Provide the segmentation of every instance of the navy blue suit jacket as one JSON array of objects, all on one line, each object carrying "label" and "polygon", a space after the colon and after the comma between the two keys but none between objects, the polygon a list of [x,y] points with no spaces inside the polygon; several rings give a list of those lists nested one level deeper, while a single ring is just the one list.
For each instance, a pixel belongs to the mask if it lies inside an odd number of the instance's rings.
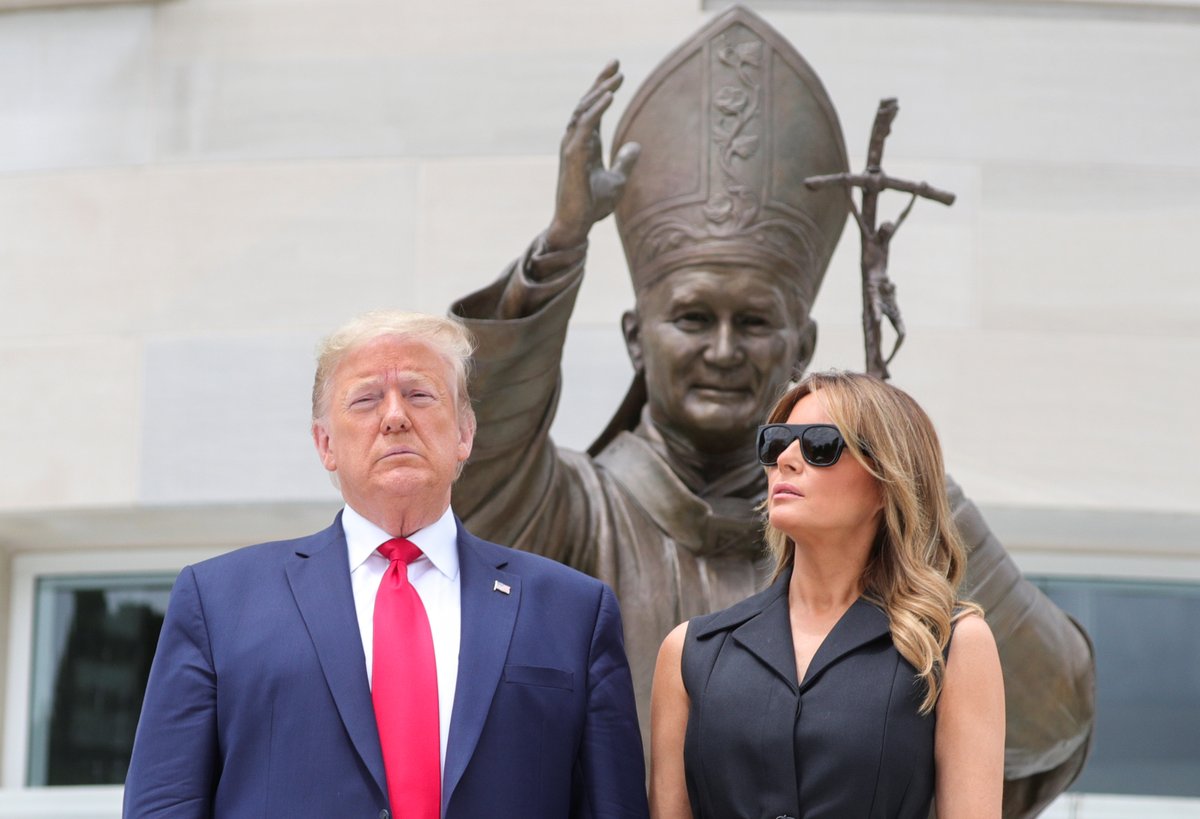
[{"label": "navy blue suit jacket", "polygon": [[[330,528],[309,537],[249,547],[185,568],[174,585],[148,685],[125,789],[124,817],[204,817],[262,819],[270,816],[377,819],[387,816],[386,782],[349,577],[347,548],[339,516]],[[477,539],[458,523],[461,582],[461,648],[443,780],[443,814],[446,819],[588,817],[647,817],[642,751],[617,602],[611,590],[598,581],[549,560]],[[495,581],[508,585],[508,595],[495,588]]]}]

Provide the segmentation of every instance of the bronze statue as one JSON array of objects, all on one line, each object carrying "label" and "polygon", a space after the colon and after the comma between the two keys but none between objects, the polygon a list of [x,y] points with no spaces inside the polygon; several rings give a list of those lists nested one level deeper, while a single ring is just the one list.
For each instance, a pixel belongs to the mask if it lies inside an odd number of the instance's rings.
[{"label": "bronze statue", "polygon": [[[840,185],[845,189],[849,207],[860,229],[862,249],[861,261],[863,294],[863,324],[866,353],[866,372],[882,379],[891,377],[887,368],[907,336],[896,298],[895,286],[887,273],[889,243],[911,211],[918,197],[928,198],[946,205],[954,204],[955,195],[932,187],[923,182],[919,183],[894,178],[885,174],[881,166],[884,143],[899,108],[895,98],[886,98],[880,102],[869,143],[867,169],[861,174],[843,173],[811,177],[804,184],[813,191],[831,185]],[[876,226],[877,200],[883,190],[895,190],[911,193],[911,199],[895,221],[886,221]],[[881,322],[885,315],[896,333],[896,340],[886,360],[881,354]],[[862,209],[857,208],[850,191],[854,186],[862,189]]]},{"label": "bronze statue", "polygon": [[[614,160],[604,169],[597,126],[622,80],[615,63],[608,65],[574,111],[562,143],[557,202],[552,223],[495,282],[452,306],[480,340],[471,392],[480,403],[474,453],[454,491],[454,505],[474,532],[564,561],[612,584],[620,599],[644,736],[648,736],[649,691],[658,644],[672,627],[687,618],[724,607],[756,591],[765,578],[760,512],[766,482],[753,447],[755,429],[782,388],[805,369],[815,346],[816,325],[808,313],[847,216],[843,191],[808,189],[804,179],[849,171],[837,114],[818,78],[796,50],[752,12],[736,6],[715,19],[664,60],[633,98],[616,131]],[[1006,759],[1006,816],[1031,816],[1067,786],[1083,763],[1092,724],[1092,665],[1089,643],[1075,625],[1026,581],[956,485],[947,480],[952,503],[971,552],[967,590],[986,610],[1005,665],[1009,713]],[[621,320],[636,375],[618,413],[587,454],[558,449],[549,436],[559,392],[561,350],[583,273],[590,227],[614,208],[636,294],[635,306]]]}]

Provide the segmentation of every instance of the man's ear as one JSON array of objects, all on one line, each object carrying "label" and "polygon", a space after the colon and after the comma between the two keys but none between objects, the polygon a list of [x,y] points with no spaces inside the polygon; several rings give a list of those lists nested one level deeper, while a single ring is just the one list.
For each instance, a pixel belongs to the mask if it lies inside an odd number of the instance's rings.
[{"label": "man's ear", "polygon": [[817,322],[810,318],[801,329],[799,335],[799,344],[795,366],[794,378],[799,379],[804,375],[815,353],[818,331]]},{"label": "man's ear", "polygon": [[635,310],[630,310],[623,313],[621,322],[623,334],[629,356],[635,371],[639,373],[643,371],[643,352],[640,337],[640,324]]},{"label": "man's ear", "polygon": [[312,425],[312,434],[316,450],[323,465],[329,472],[336,472],[336,459],[330,445],[330,436],[319,421],[314,421]]},{"label": "man's ear", "polygon": [[458,458],[460,466],[468,460],[473,448],[473,442],[477,429],[477,420],[472,407],[465,410],[459,409],[459,429]]}]

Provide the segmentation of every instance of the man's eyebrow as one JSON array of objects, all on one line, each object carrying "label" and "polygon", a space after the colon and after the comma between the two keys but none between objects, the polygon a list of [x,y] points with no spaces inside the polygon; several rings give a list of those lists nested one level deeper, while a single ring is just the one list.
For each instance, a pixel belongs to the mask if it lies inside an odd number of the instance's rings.
[{"label": "man's eyebrow", "polygon": [[704,295],[685,291],[673,293],[666,305],[668,309],[675,309],[683,307],[708,306],[708,300]]},{"label": "man's eyebrow", "polygon": [[763,311],[767,310],[784,309],[781,301],[777,299],[766,296],[760,297],[748,297],[745,303],[741,306],[744,308]]},{"label": "man's eyebrow", "polygon": [[346,391],[348,393],[377,386],[383,381],[377,376],[368,376],[351,381],[347,386]]},{"label": "man's eyebrow", "polygon": [[434,376],[420,371],[402,371],[397,373],[396,378],[397,382],[406,385],[415,384],[435,386],[438,382]]}]

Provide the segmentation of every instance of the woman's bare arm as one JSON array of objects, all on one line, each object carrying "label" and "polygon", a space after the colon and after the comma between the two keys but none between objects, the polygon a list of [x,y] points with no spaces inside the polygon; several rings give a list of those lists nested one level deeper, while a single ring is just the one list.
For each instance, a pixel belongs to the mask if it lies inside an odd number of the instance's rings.
[{"label": "woman's bare arm", "polygon": [[658,654],[652,688],[651,708],[650,809],[652,819],[693,819],[685,781],[683,748],[690,705],[690,701],[682,680],[681,665],[682,651],[688,624],[683,623],[672,630],[665,639]]},{"label": "woman's bare arm", "polygon": [[1005,708],[1002,673],[994,637],[985,621],[977,615],[967,615],[957,622],[953,636],[937,710],[937,723],[935,736],[936,806],[938,819],[1000,819],[1003,787]]}]

